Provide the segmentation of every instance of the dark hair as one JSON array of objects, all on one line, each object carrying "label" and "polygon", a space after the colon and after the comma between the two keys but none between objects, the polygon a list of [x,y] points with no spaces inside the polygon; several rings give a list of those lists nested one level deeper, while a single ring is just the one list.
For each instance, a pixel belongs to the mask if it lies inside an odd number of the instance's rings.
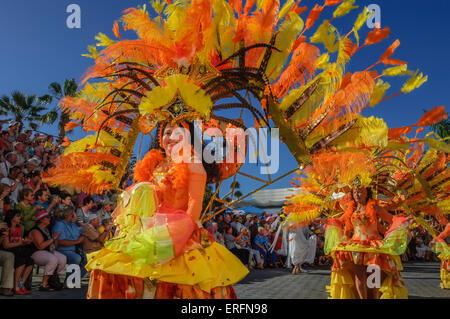
[{"label": "dark hair", "polygon": [[72,195],[68,194],[70,193],[65,192],[61,192],[60,194],[60,198],[63,200],[67,198],[67,197],[71,197],[72,200]]},{"label": "dark hair", "polygon": [[33,194],[33,190],[28,188],[25,188],[19,191],[19,201],[23,201],[26,195],[27,197],[29,194]]},{"label": "dark hair", "polygon": [[15,209],[12,209],[6,212],[5,221],[7,223],[8,227],[11,227],[11,223],[13,218],[17,215],[21,216],[20,215],[20,211]]},{"label": "dark hair", "polygon": [[36,200],[43,195],[46,190],[40,189],[39,190],[35,192],[35,198]]},{"label": "dark hair", "polygon": [[[366,200],[366,204],[370,199],[373,199],[373,192],[371,188],[367,187],[365,187],[367,192]],[[352,200],[356,202],[356,201],[353,194],[353,190],[352,188],[351,194]]]},{"label": "dark hair", "polygon": [[13,171],[19,171],[17,172],[21,171],[21,168],[17,166],[15,166],[11,168],[9,172],[11,173]]},{"label": "dark hair", "polygon": [[[163,135],[164,130],[168,123],[169,122],[164,122],[158,124],[156,132],[156,136],[153,140],[150,149],[158,149],[165,153],[165,152],[161,145],[160,146],[159,137],[162,133]],[[213,163],[207,163],[202,157],[202,163],[207,175],[208,179],[209,180],[219,175],[219,168],[217,164]],[[196,145],[196,143],[202,145],[202,154],[206,146],[196,132],[193,122],[186,122],[188,125],[191,138],[191,145]]]},{"label": "dark hair", "polygon": [[31,179],[37,176],[40,176],[40,172],[39,172],[35,170],[26,175],[26,177]]},{"label": "dark hair", "polygon": [[91,196],[88,196],[84,198],[83,201],[83,206],[87,205],[88,204],[92,201],[93,203],[93,200]]}]

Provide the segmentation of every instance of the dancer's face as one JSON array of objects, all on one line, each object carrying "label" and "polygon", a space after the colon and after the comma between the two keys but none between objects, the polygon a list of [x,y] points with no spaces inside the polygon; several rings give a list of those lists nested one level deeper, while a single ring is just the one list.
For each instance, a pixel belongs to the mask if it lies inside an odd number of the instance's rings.
[{"label": "dancer's face", "polygon": [[167,125],[164,129],[162,139],[162,147],[165,151],[167,155],[170,155],[172,150],[175,145],[183,141],[183,136],[181,133],[180,126],[176,125]]},{"label": "dancer's face", "polygon": [[355,201],[359,204],[365,204],[367,199],[367,191],[365,188],[361,187],[353,189],[353,197]]}]

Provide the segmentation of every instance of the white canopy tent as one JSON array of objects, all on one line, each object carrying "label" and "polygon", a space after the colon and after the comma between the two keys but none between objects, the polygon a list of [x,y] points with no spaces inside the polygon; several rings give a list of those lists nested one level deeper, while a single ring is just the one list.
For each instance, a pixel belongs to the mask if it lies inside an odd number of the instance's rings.
[{"label": "white canopy tent", "polygon": [[270,214],[272,214],[281,212],[283,205],[287,201],[286,197],[298,194],[301,190],[297,188],[282,188],[280,189],[267,189],[261,190],[252,195],[252,198],[249,200],[244,200],[234,205],[233,208],[234,210],[238,210],[243,207],[250,206],[254,206],[259,208]]}]

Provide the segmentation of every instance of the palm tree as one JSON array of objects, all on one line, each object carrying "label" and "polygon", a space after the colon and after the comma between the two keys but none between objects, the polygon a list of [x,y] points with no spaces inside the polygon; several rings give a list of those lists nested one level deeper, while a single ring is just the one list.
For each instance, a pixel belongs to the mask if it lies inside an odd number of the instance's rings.
[{"label": "palm tree", "polygon": [[50,112],[43,114],[40,113],[47,110],[46,104],[47,105],[52,101],[48,99],[48,96],[44,96],[38,97],[34,94],[28,96],[19,91],[13,91],[10,97],[4,94],[0,99],[0,114],[12,116],[9,120],[14,120],[19,123],[19,132],[21,131],[26,123],[35,131],[39,125],[35,122],[39,122],[42,124],[52,124],[56,119],[55,115]]},{"label": "palm tree", "polygon": [[[54,98],[59,101],[66,96],[74,97],[77,93],[78,87],[75,80],[73,79],[66,79],[64,83],[64,88],[58,82],[54,82],[49,85],[49,91],[51,95],[49,97],[51,101]],[[70,112],[61,108],[58,104],[56,108],[59,108],[61,113],[58,126],[59,128],[59,135],[58,139],[61,141],[63,140],[66,134],[65,126],[70,122]],[[57,110],[52,111],[57,113]]]},{"label": "palm tree", "polygon": [[235,196],[236,197],[239,199],[243,194],[240,191],[240,183],[236,181],[237,182],[233,182],[230,187],[233,189],[234,186],[234,193],[232,194],[232,198],[233,200]]},{"label": "palm tree", "polygon": [[[431,128],[439,137],[444,138],[450,137],[450,121],[448,117],[446,117],[448,118],[438,123],[431,126]],[[450,143],[450,139],[446,139],[448,140],[444,140],[448,143]]]}]

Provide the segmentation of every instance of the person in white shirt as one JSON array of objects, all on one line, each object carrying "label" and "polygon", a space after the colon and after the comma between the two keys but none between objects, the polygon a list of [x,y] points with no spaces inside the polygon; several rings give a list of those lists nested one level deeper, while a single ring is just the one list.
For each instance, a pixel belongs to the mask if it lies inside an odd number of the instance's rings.
[{"label": "person in white shirt", "polygon": [[21,171],[20,167],[15,166],[10,169],[9,174],[8,176],[1,179],[0,182],[1,183],[5,184],[11,187],[11,193],[9,197],[12,203],[17,204],[18,204],[18,197],[19,191],[24,188],[23,187],[22,183],[18,180],[18,176]]},{"label": "person in white shirt", "polygon": [[14,142],[14,152],[11,152],[17,156],[17,160],[15,164],[17,166],[23,166],[29,158],[30,157],[28,152],[26,150],[25,144],[24,144],[20,142],[16,142],[15,144]]},{"label": "person in white shirt", "polygon": [[17,160],[17,155],[11,152],[7,154],[6,155],[5,157],[6,161],[1,163],[0,164],[0,172],[2,176],[0,177],[4,178],[8,176],[9,174],[10,169],[16,164]]}]

